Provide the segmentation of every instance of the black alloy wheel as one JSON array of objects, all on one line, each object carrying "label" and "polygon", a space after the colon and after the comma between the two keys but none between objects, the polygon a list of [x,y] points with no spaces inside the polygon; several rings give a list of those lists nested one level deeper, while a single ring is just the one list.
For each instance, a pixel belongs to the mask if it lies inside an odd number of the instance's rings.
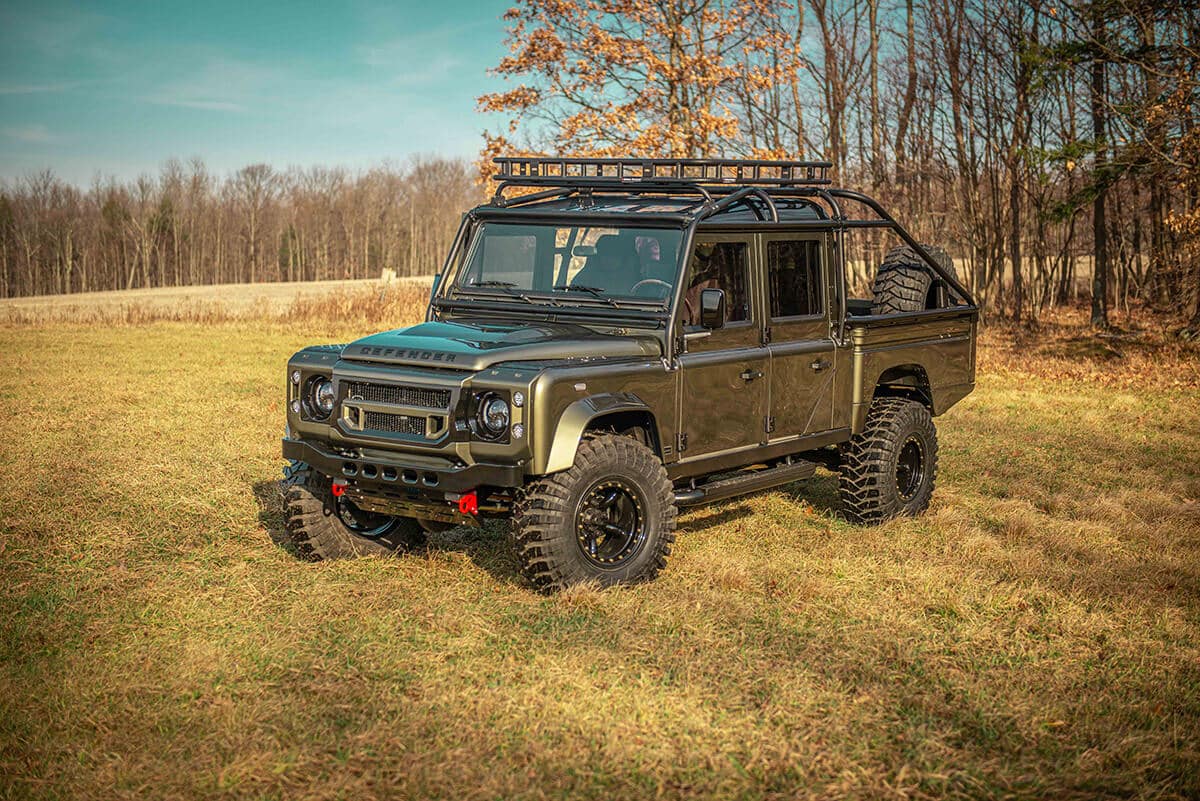
[{"label": "black alloy wheel", "polygon": [[337,517],[345,527],[355,534],[370,539],[376,539],[388,533],[394,525],[395,518],[390,516],[361,509],[343,495],[334,497],[334,504]]},{"label": "black alloy wheel", "polygon": [[635,557],[645,543],[646,534],[644,509],[645,503],[641,491],[631,483],[615,477],[601,480],[583,494],[576,512],[576,525],[577,541],[584,556],[589,562],[606,569],[615,569]]},{"label": "black alloy wheel", "polygon": [[901,448],[897,458],[895,475],[898,494],[903,501],[911,501],[921,487],[924,479],[925,465],[925,459],[924,448],[919,437],[912,435],[907,438]]}]

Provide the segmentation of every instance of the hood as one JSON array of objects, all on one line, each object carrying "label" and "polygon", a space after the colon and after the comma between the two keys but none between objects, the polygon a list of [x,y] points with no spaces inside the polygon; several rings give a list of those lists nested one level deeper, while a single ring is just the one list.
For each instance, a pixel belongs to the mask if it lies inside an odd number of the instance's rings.
[{"label": "hood", "polygon": [[534,323],[522,325],[454,322],[426,322],[411,327],[379,333],[353,342],[344,349],[340,358],[351,361],[448,368],[477,371],[502,362],[516,361],[634,357],[639,356],[657,358],[662,354],[658,340],[647,336],[619,336],[603,334],[569,323]]}]

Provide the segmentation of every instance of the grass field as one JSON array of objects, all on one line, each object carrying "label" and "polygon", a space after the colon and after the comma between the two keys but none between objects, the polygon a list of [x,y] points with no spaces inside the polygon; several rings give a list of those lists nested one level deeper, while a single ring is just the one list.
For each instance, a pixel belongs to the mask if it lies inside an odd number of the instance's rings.
[{"label": "grass field", "polygon": [[863,530],[838,519],[833,476],[684,514],[672,563],[657,583],[620,591],[579,590],[543,598],[521,583],[500,528],[435,535],[428,550],[399,559],[303,564],[271,541],[282,525],[276,488],[285,358],[301,345],[364,334],[361,326],[278,322],[205,325],[166,322],[105,328],[58,324],[0,327],[5,415],[0,423],[0,797],[7,798],[813,798],[1200,797],[1200,382],[1196,350],[1144,351],[1127,343],[1063,336],[1037,351],[985,344],[979,389],[938,422],[943,447],[939,488],[929,515]]}]

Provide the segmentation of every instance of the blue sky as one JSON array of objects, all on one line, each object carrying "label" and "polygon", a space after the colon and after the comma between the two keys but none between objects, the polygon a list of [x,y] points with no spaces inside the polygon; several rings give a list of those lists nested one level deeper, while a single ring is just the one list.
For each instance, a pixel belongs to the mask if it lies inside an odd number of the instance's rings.
[{"label": "blue sky", "polygon": [[95,2],[24,2],[0,1],[0,180],[9,180],[47,166],[67,180],[86,185],[97,173],[125,178],[156,171],[167,158],[201,157],[219,174],[260,160],[277,166],[323,164],[359,167],[420,153],[472,156],[478,152],[483,128],[498,130],[505,122],[475,112],[475,97],[501,84],[485,73],[503,54],[504,22],[500,19],[511,0],[432,2],[326,2],[255,0],[162,0]]}]

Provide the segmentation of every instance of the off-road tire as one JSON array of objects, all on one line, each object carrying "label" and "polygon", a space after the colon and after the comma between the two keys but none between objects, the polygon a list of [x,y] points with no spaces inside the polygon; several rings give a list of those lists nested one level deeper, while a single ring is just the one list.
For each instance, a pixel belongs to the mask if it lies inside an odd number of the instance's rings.
[{"label": "off-road tire", "polygon": [[[934,275],[928,266],[910,246],[903,245],[894,248],[887,253],[876,274],[872,287],[872,314],[888,314],[902,312],[921,311],[936,305]],[[940,266],[953,272],[953,262],[945,250],[936,246],[924,245],[926,250]]]},{"label": "off-road tire", "polygon": [[[869,409],[864,431],[854,437],[843,447],[839,481],[839,490],[844,516],[853,523],[874,525],[899,516],[916,516],[928,508],[936,481],[938,453],[936,431],[928,409],[919,402],[902,398],[882,397],[874,399]],[[907,483],[898,467],[911,441],[920,449],[923,460],[921,476],[908,493],[902,492],[901,483]]]},{"label": "off-road tire", "polygon": [[386,556],[420,547],[426,540],[425,533],[415,519],[392,517],[386,527],[375,536],[367,537],[355,532],[339,519],[329,478],[315,471],[306,463],[293,461],[285,468],[281,488],[284,499],[286,519],[285,538],[303,558],[314,561],[372,555]]},{"label": "off-road tire", "polygon": [[[587,435],[580,443],[572,468],[533,481],[520,493],[512,511],[511,536],[522,574],[540,591],[553,592],[584,582],[595,582],[604,587],[652,580],[664,569],[674,541],[677,516],[673,487],[661,462],[649,448],[630,437],[613,434]],[[622,482],[640,494],[640,520],[644,520],[644,537],[639,548],[614,567],[598,566],[586,555],[582,529],[577,531],[577,517],[584,509],[585,497],[610,481]]]}]

